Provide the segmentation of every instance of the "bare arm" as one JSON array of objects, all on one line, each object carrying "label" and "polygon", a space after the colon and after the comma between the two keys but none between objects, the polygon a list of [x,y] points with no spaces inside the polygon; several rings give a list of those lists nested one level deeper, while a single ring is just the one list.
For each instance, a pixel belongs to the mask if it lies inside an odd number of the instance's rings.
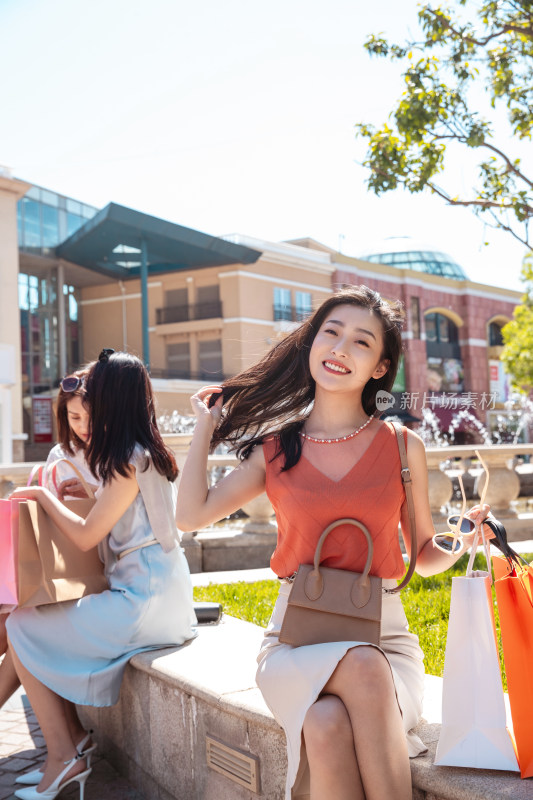
[{"label": "bare arm", "polygon": [[[435,532],[429,503],[428,484],[428,472],[424,445],[419,436],[412,431],[408,431],[408,462],[411,473],[416,525],[417,543],[418,554],[417,559],[416,572],[422,576],[427,577],[444,571],[454,564],[463,553],[471,546],[474,534],[463,535],[464,547],[458,554],[445,554],[433,545],[432,538]],[[407,553],[411,557],[411,548],[409,522],[406,504],[403,505],[401,519],[401,527]],[[486,505],[482,509],[478,506],[474,506],[467,515],[480,525],[490,508]],[[484,528],[487,538],[492,538],[493,534],[489,529]]]},{"label": "bare arm", "polygon": [[222,402],[220,397],[210,410],[206,404],[210,395],[221,390],[216,386],[210,386],[202,389],[190,399],[197,418],[197,422],[186,461],[182,471],[178,493],[176,519],[178,527],[185,532],[197,530],[223,518],[234,512],[244,504],[263,492],[265,487],[265,473],[264,458],[261,447],[257,447],[248,459],[239,464],[233,471],[214,486],[209,489],[207,479],[207,462],[210,443],[213,431],[220,418]]},{"label": "bare arm", "polygon": [[68,509],[48,490],[42,487],[34,487],[18,489],[10,496],[37,500],[62,532],[77,546],[83,551],[88,550],[97,545],[110,531],[123,515],[134,500],[139,491],[136,477],[132,473],[129,477],[117,476],[103,491],[100,497],[85,520]]}]

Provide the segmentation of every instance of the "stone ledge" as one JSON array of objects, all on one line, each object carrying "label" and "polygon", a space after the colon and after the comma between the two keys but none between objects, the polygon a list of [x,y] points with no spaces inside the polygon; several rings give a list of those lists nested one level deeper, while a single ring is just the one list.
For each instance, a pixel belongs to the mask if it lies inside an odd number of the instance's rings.
[{"label": "stone ledge", "polygon": [[[219,625],[202,627],[196,640],[182,647],[145,653],[135,656],[127,667],[119,704],[111,708],[82,708],[82,718],[96,730],[96,738],[107,759],[133,782],[148,800],[250,800],[261,797],[271,800],[283,800],[286,763],[284,734],[268,709],[255,683],[256,659],[263,633],[260,627],[225,616]],[[440,728],[440,705],[441,679],[427,675],[424,719],[416,730],[429,748],[428,754],[411,760],[413,800],[532,800],[531,781],[521,781],[518,773],[439,767],[432,765]],[[205,735],[210,735],[239,750],[260,757],[261,790],[259,795],[209,768],[206,759]]]}]

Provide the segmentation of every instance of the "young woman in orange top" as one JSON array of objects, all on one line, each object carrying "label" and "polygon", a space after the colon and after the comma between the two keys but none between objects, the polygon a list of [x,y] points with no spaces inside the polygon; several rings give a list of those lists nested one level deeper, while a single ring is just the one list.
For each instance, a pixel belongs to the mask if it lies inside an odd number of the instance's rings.
[{"label": "young woman in orange top", "polygon": [[[406,551],[411,556],[409,527],[396,436],[391,424],[376,418],[376,395],[379,390],[391,391],[402,349],[400,306],[386,304],[377,293],[363,286],[343,290],[330,296],[311,317],[279,343],[256,365],[219,386],[204,387],[191,400],[198,420],[179,488],[177,523],[184,531],[197,529],[227,516],[266,489],[276,512],[279,534],[271,565],[281,580],[279,596],[258,658],[257,682],[272,712],[286,731],[288,754],[286,800],[300,796],[318,800],[327,797],[337,800],[407,800],[412,797],[409,759],[427,750],[413,730],[421,714],[424,669],[417,637],[409,631],[399,594],[383,596],[381,647],[361,642],[336,642],[294,647],[279,642],[278,636],[291,587],[290,579],[301,563],[312,563],[318,537],[330,522],[351,516],[369,527],[375,546],[371,572],[383,578],[384,587],[392,588],[405,571],[398,540],[398,524],[401,520]],[[428,480],[423,442],[415,433],[405,431],[416,515],[418,542],[417,571],[425,577],[448,568],[460,554],[448,555],[433,547],[434,530],[428,499]],[[325,542],[321,558],[323,565],[361,572],[366,556],[366,544],[353,525],[336,528]],[[236,444],[242,459],[238,467],[211,489],[206,484],[206,465],[209,449],[223,440]],[[476,508],[470,512],[480,524],[488,507]],[[472,536],[464,536],[464,547],[470,546]]]}]

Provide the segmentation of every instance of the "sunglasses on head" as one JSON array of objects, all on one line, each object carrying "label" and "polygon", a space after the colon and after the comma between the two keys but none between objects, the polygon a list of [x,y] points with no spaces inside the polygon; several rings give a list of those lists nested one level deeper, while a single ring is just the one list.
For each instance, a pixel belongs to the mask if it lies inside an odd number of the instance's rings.
[{"label": "sunglasses on head", "polygon": [[63,392],[70,393],[75,391],[84,385],[84,379],[76,376],[67,376],[61,380],[60,386]]},{"label": "sunglasses on head", "polygon": [[[459,515],[455,514],[448,517],[447,523],[451,533],[438,533],[433,536],[433,543],[436,548],[448,554],[454,554],[460,552],[463,546],[463,541],[462,534],[468,534],[473,533],[476,528],[475,524],[472,520],[465,516],[466,506],[466,498],[462,478],[459,474],[458,479],[461,491],[462,499],[462,507]],[[486,477],[479,505],[483,506],[489,482],[489,471],[478,451],[474,451],[485,471]]]}]

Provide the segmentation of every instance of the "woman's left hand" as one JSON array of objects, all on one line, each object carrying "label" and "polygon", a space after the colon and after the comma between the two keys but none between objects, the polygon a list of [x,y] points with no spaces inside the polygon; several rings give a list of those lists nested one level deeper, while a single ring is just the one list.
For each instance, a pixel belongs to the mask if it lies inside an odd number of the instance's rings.
[{"label": "woman's left hand", "polygon": [[27,499],[40,501],[38,500],[43,497],[43,495],[46,490],[44,487],[34,486],[29,487],[18,487],[11,493],[10,498],[19,499]]},{"label": "woman's left hand", "polygon": [[[71,478],[62,481],[57,489],[57,495],[60,500],[64,501],[66,497],[82,498],[85,499],[89,497],[82,483],[79,478]],[[93,491],[98,487],[90,487]]]},{"label": "woman's left hand", "polygon": [[[482,524],[487,517],[492,516],[490,513],[490,505],[486,504],[482,506],[478,504],[473,507],[464,515],[475,523],[476,529],[473,533],[464,535],[465,543],[467,547],[470,547],[476,534],[476,532],[481,530]],[[489,540],[495,537],[494,533],[487,525],[483,525],[483,533],[486,540]]]}]

